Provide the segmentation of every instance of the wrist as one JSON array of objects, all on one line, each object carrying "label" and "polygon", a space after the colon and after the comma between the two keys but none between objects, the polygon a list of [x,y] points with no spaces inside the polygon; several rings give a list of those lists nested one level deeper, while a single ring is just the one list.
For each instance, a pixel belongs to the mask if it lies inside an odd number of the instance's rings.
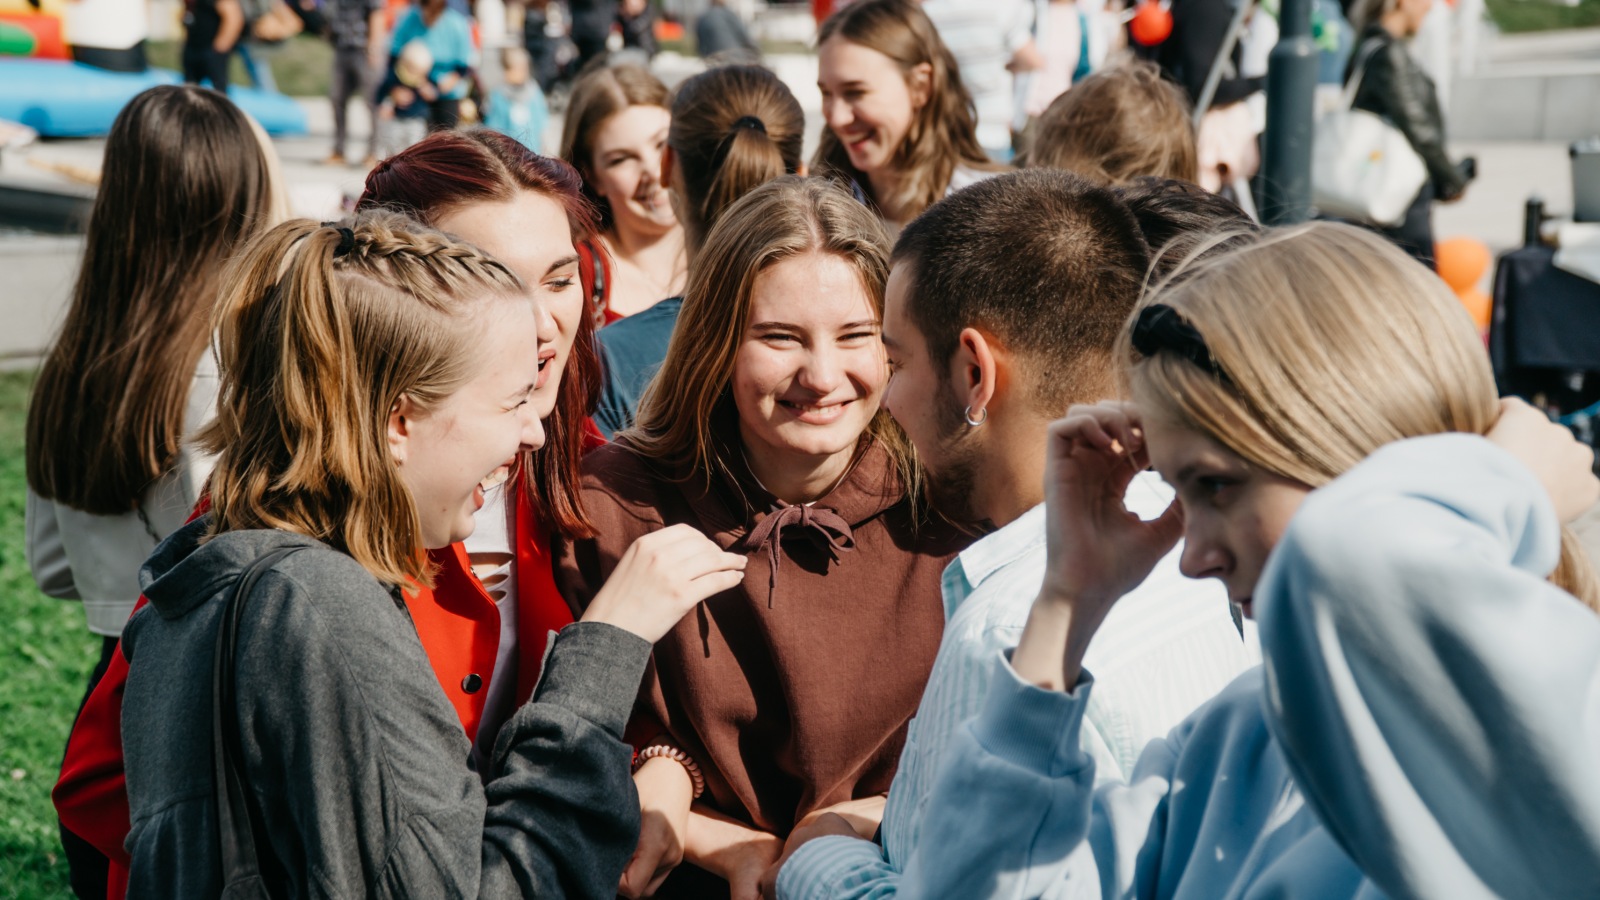
[{"label": "wrist", "polygon": [[664,742],[658,742],[647,746],[637,754],[635,765],[635,774],[642,772],[646,766],[655,765],[658,770],[668,763],[675,766],[686,776],[691,788],[691,800],[698,800],[705,793],[705,783],[701,769],[691,756],[680,748]]}]

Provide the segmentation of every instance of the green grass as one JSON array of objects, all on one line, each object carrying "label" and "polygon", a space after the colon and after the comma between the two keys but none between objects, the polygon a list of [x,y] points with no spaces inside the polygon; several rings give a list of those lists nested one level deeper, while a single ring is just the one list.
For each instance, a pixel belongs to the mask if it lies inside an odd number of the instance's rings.
[{"label": "green grass", "polygon": [[1600,27],[1600,0],[1583,0],[1576,6],[1569,6],[1549,0],[1486,0],[1489,15],[1503,32],[1510,33],[1541,31],[1571,28]]},{"label": "green grass", "polygon": [[[332,45],[323,38],[303,34],[266,51],[264,55],[270,65],[279,90],[289,96],[309,97],[328,96],[333,53]],[[151,65],[181,72],[181,41],[152,42],[147,43],[147,55]],[[239,85],[252,84],[237,53],[230,63],[230,82]]]},{"label": "green grass", "polygon": [[25,415],[32,373],[0,373],[0,898],[54,898],[71,896],[49,793],[57,774],[65,739],[89,675],[98,657],[98,639],[87,631],[81,607],[40,595],[30,574],[24,554],[25,463],[23,453]]}]

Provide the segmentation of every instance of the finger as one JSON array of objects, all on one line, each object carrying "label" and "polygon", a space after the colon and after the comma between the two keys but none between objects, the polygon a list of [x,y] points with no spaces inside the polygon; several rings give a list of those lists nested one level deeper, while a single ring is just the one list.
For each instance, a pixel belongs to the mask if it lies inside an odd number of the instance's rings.
[{"label": "finger", "polygon": [[695,594],[699,595],[697,602],[736,587],[743,583],[744,575],[742,571],[718,571],[697,577],[690,582]]},{"label": "finger", "polygon": [[1161,547],[1163,555],[1171,550],[1183,536],[1185,523],[1184,512],[1180,501],[1174,499],[1161,515],[1147,523],[1154,541]]},{"label": "finger", "polygon": [[651,881],[646,887],[643,896],[648,897],[654,896],[660,889],[670,874],[674,871],[675,867],[671,866],[663,866]]}]

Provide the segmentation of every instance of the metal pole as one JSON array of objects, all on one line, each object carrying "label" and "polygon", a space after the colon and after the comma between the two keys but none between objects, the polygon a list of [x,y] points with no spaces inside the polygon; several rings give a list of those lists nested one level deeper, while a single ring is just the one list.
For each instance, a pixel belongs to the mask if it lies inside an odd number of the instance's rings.
[{"label": "metal pole", "polygon": [[1283,0],[1279,16],[1280,40],[1270,53],[1266,85],[1267,111],[1263,158],[1263,185],[1261,210],[1265,224],[1282,225],[1303,222],[1309,218],[1311,202],[1311,168],[1314,106],[1318,71],[1318,59],[1310,28],[1312,0]]}]

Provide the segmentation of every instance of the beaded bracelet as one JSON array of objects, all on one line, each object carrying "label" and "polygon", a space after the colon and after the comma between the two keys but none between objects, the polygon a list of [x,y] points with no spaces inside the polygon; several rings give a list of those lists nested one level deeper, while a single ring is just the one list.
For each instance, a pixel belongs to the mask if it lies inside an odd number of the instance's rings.
[{"label": "beaded bracelet", "polygon": [[693,787],[693,800],[701,797],[705,789],[704,779],[700,769],[691,756],[679,748],[671,745],[658,743],[650,745],[637,754],[635,766],[635,771],[651,758],[667,758],[679,763],[690,776]]}]

